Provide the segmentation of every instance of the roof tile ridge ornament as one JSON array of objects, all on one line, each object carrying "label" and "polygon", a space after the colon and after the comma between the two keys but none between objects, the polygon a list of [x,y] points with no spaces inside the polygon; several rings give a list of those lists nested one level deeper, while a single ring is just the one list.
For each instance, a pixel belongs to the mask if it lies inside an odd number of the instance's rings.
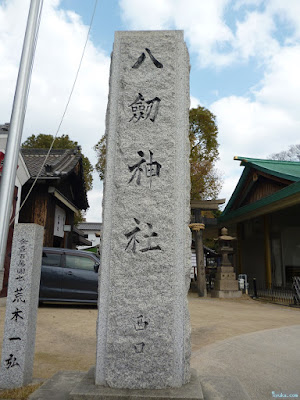
[{"label": "roof tile ridge ornament", "polygon": [[57,162],[53,164],[52,165],[54,172],[59,175],[66,175],[71,172],[70,168],[67,167],[72,166],[71,170],[73,168],[81,158],[81,154],[75,149],[64,149],[65,151],[61,158],[57,160]]},{"label": "roof tile ridge ornament", "polygon": [[[81,155],[78,151],[78,149],[51,149],[51,152],[49,154],[49,158],[47,159],[40,177],[58,177],[64,175],[68,175],[73,169],[80,159]],[[21,153],[26,164],[26,159],[35,165],[41,166],[44,161],[49,149],[37,148],[21,148]],[[37,176],[34,173],[32,176],[33,177]]]},{"label": "roof tile ridge ornament", "polygon": [[[31,148],[21,147],[22,154],[23,153],[27,155],[28,154],[32,154],[37,156],[39,155],[43,156],[47,154],[49,150],[48,148]],[[62,153],[60,152],[64,150],[63,149],[51,149],[50,155],[58,155]]]}]

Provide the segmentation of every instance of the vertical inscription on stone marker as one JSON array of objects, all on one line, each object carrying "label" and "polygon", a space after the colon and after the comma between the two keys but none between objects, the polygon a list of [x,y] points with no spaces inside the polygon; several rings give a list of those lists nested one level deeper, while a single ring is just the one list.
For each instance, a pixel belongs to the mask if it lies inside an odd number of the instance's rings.
[{"label": "vertical inscription on stone marker", "polygon": [[43,237],[43,227],[32,224],[19,224],[15,226],[14,234],[7,300],[5,325],[0,374],[0,388],[12,388],[22,386],[29,383],[32,379],[35,335],[41,264]]},{"label": "vertical inscription on stone marker", "polygon": [[155,31],[151,32],[117,32],[112,59],[109,102],[107,113],[107,161],[105,183],[100,293],[99,300],[98,335],[96,374],[96,383],[121,388],[151,388],[178,387],[189,381],[190,333],[186,294],[187,295],[190,264],[189,195],[190,188],[189,173],[188,113],[189,107],[189,62],[182,31]]}]

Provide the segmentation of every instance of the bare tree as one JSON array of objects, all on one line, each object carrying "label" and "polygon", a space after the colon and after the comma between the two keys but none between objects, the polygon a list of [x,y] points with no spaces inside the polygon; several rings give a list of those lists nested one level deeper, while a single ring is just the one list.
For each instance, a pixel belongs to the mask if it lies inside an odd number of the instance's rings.
[{"label": "bare tree", "polygon": [[297,145],[291,145],[288,150],[282,151],[278,153],[274,153],[269,156],[268,158],[270,159],[284,161],[300,161],[300,144],[295,144]]}]

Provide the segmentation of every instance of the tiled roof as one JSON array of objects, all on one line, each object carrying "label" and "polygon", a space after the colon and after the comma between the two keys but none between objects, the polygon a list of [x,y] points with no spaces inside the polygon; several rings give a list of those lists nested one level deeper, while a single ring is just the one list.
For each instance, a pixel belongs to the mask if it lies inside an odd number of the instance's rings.
[{"label": "tiled roof", "polygon": [[84,231],[89,230],[97,231],[101,231],[102,227],[102,223],[94,222],[82,222],[77,225],[77,228]]},{"label": "tiled roof", "polygon": [[[87,195],[85,187],[82,160],[82,156],[78,149],[52,149],[40,174],[39,172],[48,152],[48,149],[30,149],[22,148],[21,151],[22,156],[30,174],[32,180],[39,175],[37,183],[47,180],[48,184],[52,186],[56,182],[58,190],[72,202],[78,209],[88,209],[88,204]],[[64,186],[66,178],[67,178],[69,182],[67,186]],[[71,185],[71,195],[69,192],[69,184]]]},{"label": "tiled roof", "polygon": [[221,216],[218,218],[218,222],[222,222],[223,223],[244,215],[249,216],[249,213],[256,210],[270,205],[271,204],[277,204],[290,197],[298,195],[297,205],[299,204],[300,182],[296,182],[272,194],[253,203],[244,206],[232,211],[223,212]]},{"label": "tiled roof", "polygon": [[[73,237],[75,239],[76,244],[90,246],[92,246],[92,242],[84,238],[84,232],[79,229],[75,226],[73,228]],[[75,235],[75,238],[74,237]]]},{"label": "tiled roof", "polygon": [[[229,201],[222,214],[218,219],[218,222],[222,222],[230,221],[231,219],[240,217],[243,215],[247,216],[251,212],[274,204],[274,206],[290,197],[297,196],[300,192],[300,162],[289,161],[269,160],[240,157],[234,157],[235,160],[241,161],[241,166],[245,167],[237,185]],[[235,200],[238,198],[239,194],[242,190],[251,170],[254,170],[260,171],[279,178],[282,178],[290,182],[287,186],[278,191],[252,203],[234,209]]]},{"label": "tiled roof", "polygon": [[300,161],[292,161],[270,160],[258,159],[242,157],[235,157],[235,160],[241,161],[241,165],[247,167],[252,167],[275,176],[296,182],[300,180]]},{"label": "tiled roof", "polygon": [[[62,176],[67,175],[72,171],[78,162],[81,158],[81,155],[77,149],[53,149],[50,153],[40,175],[40,178],[58,178]],[[31,176],[33,178],[37,176],[42,165],[44,161],[48,151],[47,149],[28,149],[22,148],[21,151],[24,160]]]}]

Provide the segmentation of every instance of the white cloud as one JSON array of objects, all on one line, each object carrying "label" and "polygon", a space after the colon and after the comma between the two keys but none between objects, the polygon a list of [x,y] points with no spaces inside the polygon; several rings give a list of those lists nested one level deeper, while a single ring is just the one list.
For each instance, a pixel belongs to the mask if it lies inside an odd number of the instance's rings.
[{"label": "white cloud", "polygon": [[300,36],[300,4],[299,0],[291,0],[287,1],[277,0],[270,0],[267,4],[266,8],[267,12],[279,18],[280,22],[286,24],[286,28],[290,28],[292,32],[287,42],[292,42],[295,40],[299,40]]},{"label": "white cloud", "polygon": [[223,17],[226,7],[230,2],[227,0],[221,0],[202,2],[196,2],[192,0],[185,1],[177,0],[173,10],[173,17],[176,28],[184,29],[186,38],[190,44],[190,51],[198,53],[199,63],[205,66],[212,63],[216,65],[225,65],[231,62],[231,54],[225,50],[228,45],[230,46],[233,36],[231,31],[224,21]]},{"label": "white cloud", "polygon": [[264,104],[271,104],[286,111],[292,117],[299,120],[300,85],[299,69],[300,61],[300,45],[296,46],[291,46],[281,49],[273,58],[265,74],[264,78],[260,84],[261,88],[254,92],[258,101]]},{"label": "white cloud", "polygon": [[290,145],[299,143],[300,117],[298,110],[300,102],[300,78],[296,66],[300,64],[300,49],[296,47],[290,47],[282,50],[273,57],[269,68],[259,85],[259,89],[253,90],[254,99],[238,96],[225,97],[211,104],[210,109],[216,115],[219,129],[220,155],[220,160],[217,165],[219,169],[225,171],[225,183],[220,196],[226,196],[228,200],[242,171],[237,162],[232,161],[235,155],[256,158],[265,158],[272,154],[288,148]]},{"label": "white cloud", "polygon": [[[84,25],[80,16],[73,12],[68,12],[58,8],[59,0],[47,0],[44,4],[32,77],[22,141],[30,135],[42,133],[55,134],[69,96],[79,63],[89,26]],[[59,134],[68,134],[72,140],[76,140],[82,147],[84,154],[89,157],[92,163],[96,162],[95,154],[92,148],[103,134],[105,129],[104,125],[108,91],[108,78],[110,59],[101,49],[97,48],[89,40],[77,83],[69,107]],[[1,89],[0,104],[0,123],[9,122],[15,88],[19,62],[29,7],[29,0],[11,0],[0,5],[0,56],[2,61],[0,65],[0,85]],[[101,215],[101,199],[97,204],[99,219]]]},{"label": "white cloud", "polygon": [[[197,55],[200,66],[218,68],[240,62],[246,63],[251,58],[265,68],[263,78],[251,91],[252,96],[226,96],[215,101],[209,108],[216,114],[219,128],[220,153],[221,159],[217,167],[226,173],[221,196],[229,197],[242,170],[233,160],[233,156],[263,157],[286,148],[298,141],[300,124],[299,110],[300,96],[300,82],[298,68],[300,64],[300,0],[278,0],[239,0],[234,2],[229,0],[199,1],[189,0],[154,0],[150,2],[141,2],[137,0],[119,0],[123,20],[127,29],[184,29],[190,52]],[[24,139],[34,133],[55,133],[70,91],[80,58],[88,27],[84,25],[79,15],[59,9],[59,0],[46,0],[44,6],[24,130]],[[89,42],[71,103],[60,133],[66,133],[82,145],[84,152],[94,164],[96,160],[92,147],[104,133],[108,88],[109,56]],[[10,115],[29,4],[29,0],[10,0],[0,4],[0,85],[1,89],[0,104],[0,123],[8,122]],[[100,220],[102,186],[95,182],[95,191],[89,194],[91,208],[88,214],[88,220]],[[201,104],[201,99],[191,96],[191,108]],[[230,25],[226,19],[229,12],[231,20]]]},{"label": "white cloud", "polygon": [[199,57],[199,61],[201,65],[208,65],[212,63],[218,65],[225,65],[231,62],[232,54],[227,54],[222,50],[233,40],[233,34],[229,28],[223,20],[223,15],[230,0],[199,1],[189,0],[157,0],[153,2],[141,2],[137,0],[119,0],[123,21],[128,25],[130,29],[138,30],[153,29],[183,29],[190,46],[191,51],[198,53]]},{"label": "white cloud", "polygon": [[[228,0],[200,1],[188,0],[156,0],[152,3],[135,0],[119,0],[123,20],[130,29],[183,29],[191,52],[197,54],[199,63],[201,67],[214,66],[220,68],[238,62],[244,62],[253,56],[261,62],[267,62],[269,58],[275,55],[282,45],[279,30],[284,26],[286,30],[285,42],[294,44],[300,37],[300,0],[290,0],[286,2],[279,0],[271,0],[267,2],[260,0],[242,0],[235,2]],[[232,20],[230,25],[225,18],[230,11]],[[242,9],[243,13],[238,13]]]},{"label": "white cloud", "polygon": [[150,2],[142,2],[138,0],[120,0],[119,5],[123,13],[122,17],[125,22],[129,25],[131,29],[136,30],[151,29],[156,30],[162,29],[169,25],[173,7],[172,0],[153,0]]},{"label": "white cloud", "polygon": [[264,1],[265,0],[236,0],[233,6],[234,9],[237,10],[242,7],[245,6],[255,6],[257,7],[261,5]]},{"label": "white cloud", "polygon": [[190,108],[196,108],[201,104],[199,99],[193,96],[190,96]]},{"label": "white cloud", "polygon": [[[219,128],[220,158],[217,167],[226,173],[221,195],[229,198],[242,171],[238,163],[233,161],[234,155],[258,158],[262,158],[296,143],[299,135],[300,121],[299,113],[300,91],[299,67],[300,63],[300,0],[271,0],[267,2],[260,0],[247,0],[229,1],[223,0],[211,1],[173,0],[161,0],[159,8],[153,7],[152,13],[147,13],[148,3],[139,3],[135,0],[121,0],[120,5],[123,12],[123,20],[133,29],[151,29],[155,21],[159,21],[159,28],[170,29],[184,29],[190,52],[196,54],[201,67],[222,67],[241,62],[245,65],[250,59],[255,60],[257,66],[263,67],[263,79],[243,96],[233,96],[235,86],[233,82],[232,95],[220,98],[208,107],[216,114]],[[191,106],[194,107],[201,103],[201,99],[191,97]],[[229,13],[231,21],[226,20]]]},{"label": "white cloud", "polygon": [[266,13],[253,12],[249,12],[243,22],[237,22],[236,38],[234,42],[235,51],[238,56],[246,60],[251,57],[258,57],[264,60],[273,55],[279,50],[279,45],[278,41],[272,38],[272,34],[275,29],[275,24],[272,16]]},{"label": "white cloud", "polygon": [[89,203],[90,207],[87,212],[86,215],[86,220],[89,222],[101,222],[102,220],[102,211],[103,189],[103,185],[100,181],[99,177],[96,172],[93,174],[94,180],[94,184],[93,189],[89,194]]}]

